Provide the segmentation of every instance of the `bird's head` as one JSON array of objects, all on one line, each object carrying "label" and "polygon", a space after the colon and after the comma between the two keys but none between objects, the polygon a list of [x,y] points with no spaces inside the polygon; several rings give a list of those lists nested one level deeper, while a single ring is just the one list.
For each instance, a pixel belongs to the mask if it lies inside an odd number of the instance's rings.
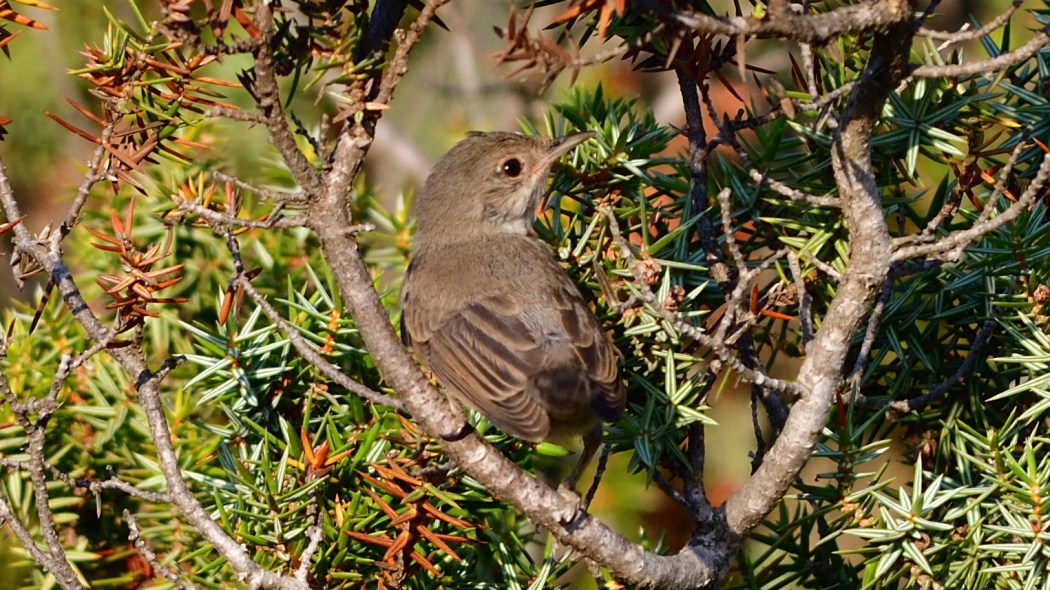
[{"label": "bird's head", "polygon": [[504,233],[525,235],[531,226],[552,165],[558,158],[579,144],[593,136],[593,132],[584,132],[553,139],[503,132],[480,133],[474,131],[447,152],[433,167],[413,206],[413,215],[418,221],[417,239],[442,238],[438,233]]}]

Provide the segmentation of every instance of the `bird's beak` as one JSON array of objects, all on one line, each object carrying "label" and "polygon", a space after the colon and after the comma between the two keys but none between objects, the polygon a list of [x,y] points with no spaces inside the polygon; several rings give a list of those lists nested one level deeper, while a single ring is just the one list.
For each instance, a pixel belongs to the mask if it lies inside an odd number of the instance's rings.
[{"label": "bird's beak", "polygon": [[591,131],[586,131],[552,139],[548,145],[547,150],[543,157],[539,160],[535,166],[536,171],[542,170],[547,168],[555,161],[563,155],[581,143],[593,137],[595,133]]}]

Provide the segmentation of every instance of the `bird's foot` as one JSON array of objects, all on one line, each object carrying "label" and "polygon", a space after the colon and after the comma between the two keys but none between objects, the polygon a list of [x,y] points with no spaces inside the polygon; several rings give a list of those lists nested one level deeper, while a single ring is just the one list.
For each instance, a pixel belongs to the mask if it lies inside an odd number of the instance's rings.
[{"label": "bird's foot", "polygon": [[581,497],[575,490],[564,483],[558,487],[557,491],[564,500],[567,506],[558,517],[559,523],[567,530],[571,531],[579,527],[587,516],[586,507],[582,505],[582,501]]},{"label": "bird's foot", "polygon": [[475,427],[472,424],[464,422],[458,430],[452,433],[442,434],[441,433],[440,438],[445,441],[454,442],[462,440],[475,431]]}]

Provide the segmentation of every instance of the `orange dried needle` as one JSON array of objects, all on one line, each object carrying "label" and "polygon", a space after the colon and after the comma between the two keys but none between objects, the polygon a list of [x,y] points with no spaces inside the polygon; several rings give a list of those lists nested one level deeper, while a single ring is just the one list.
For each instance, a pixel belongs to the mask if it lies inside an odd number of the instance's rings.
[{"label": "orange dried needle", "polygon": [[392,520],[396,519],[398,516],[397,512],[392,509],[380,496],[370,489],[366,487],[364,490],[379,506],[382,511]]},{"label": "orange dried needle", "polygon": [[421,524],[417,524],[416,529],[419,534],[436,546],[442,551],[457,561],[461,561],[461,559],[455,551],[441,539],[431,531]]},{"label": "orange dried needle", "polygon": [[229,81],[205,76],[194,76],[193,80],[203,83],[208,84],[233,88],[240,88],[240,85]]},{"label": "orange dried needle", "polygon": [[405,417],[399,414],[396,416],[401,423],[402,427],[410,432],[414,433],[416,430],[416,426],[410,421]]},{"label": "orange dried needle", "polygon": [[419,516],[419,512],[417,508],[411,506],[409,509],[404,511],[391,521],[390,526],[398,526],[406,522],[413,520]]},{"label": "orange dried needle", "polygon": [[423,502],[422,507],[425,511],[435,518],[459,528],[473,528],[472,524],[468,522],[449,515],[441,511],[431,504],[427,502]]},{"label": "orange dried needle", "polygon": [[353,453],[354,449],[348,448],[328,458],[325,462],[325,466],[332,465]]},{"label": "orange dried needle", "polygon": [[[96,277],[96,282],[105,289],[107,293],[112,294],[120,291],[130,286],[133,280],[129,278],[123,278],[107,274],[101,274]],[[103,283],[110,283],[111,287],[107,288]]]},{"label": "orange dried needle", "polygon": [[358,471],[358,474],[374,485],[399,499],[403,498],[408,494],[399,487],[388,482],[377,479],[363,472]]},{"label": "orange dried needle", "polygon": [[152,291],[141,283],[137,282],[131,285],[130,291],[144,300],[150,300],[152,297]]},{"label": "orange dried needle", "polygon": [[86,108],[80,105],[76,102],[68,98],[65,101],[85,117],[100,126],[105,126],[105,121]]},{"label": "orange dried needle", "polygon": [[116,210],[111,210],[111,225],[115,233],[119,237],[128,237],[130,234],[130,232],[126,231],[124,226],[121,220],[118,216]]},{"label": "orange dried needle", "polygon": [[396,537],[391,545],[387,549],[382,559],[384,561],[389,559],[407,547],[409,543],[412,539],[412,535],[410,531],[404,530]]},{"label": "orange dried needle", "polygon": [[432,535],[446,542],[455,543],[468,543],[472,541],[465,537],[450,534],[438,533],[431,531]]},{"label": "orange dried needle", "polygon": [[235,203],[236,194],[231,181],[226,181],[224,187],[225,206],[227,214],[236,215],[237,213]]},{"label": "orange dried needle", "polygon": [[586,2],[578,5],[571,6],[567,9],[552,19],[552,24],[554,24],[572,19],[580,15],[584,8],[590,8]]},{"label": "orange dried needle", "polygon": [[145,316],[155,318],[159,318],[159,314],[148,310],[143,307],[137,306],[132,306],[132,312],[136,315]]},{"label": "orange dried needle", "polygon": [[154,285],[157,290],[160,290],[175,284],[179,282],[182,278],[181,275],[179,276],[168,280],[157,282]]},{"label": "orange dried needle", "polygon": [[118,149],[112,145],[104,145],[106,151],[130,169],[138,171],[142,171],[142,168],[137,161],[128,157],[122,150]]},{"label": "orange dried needle", "polygon": [[607,3],[601,7],[599,15],[598,30],[600,39],[606,39],[607,28],[612,16],[612,9],[608,3]]},{"label": "orange dried needle", "polygon": [[67,130],[84,139],[90,142],[97,144],[101,143],[100,139],[89,133],[80,129],[57,116],[45,110],[45,115],[55,121]]},{"label": "orange dried needle", "polygon": [[229,316],[234,298],[233,289],[227,289],[224,295],[218,319],[220,324],[225,324]]},{"label": "orange dried needle", "polygon": [[411,558],[418,563],[427,570],[427,571],[436,576],[441,576],[440,571],[435,568],[433,564],[416,551],[412,551],[410,554]]},{"label": "orange dried needle", "polygon": [[[985,182],[994,187],[997,181],[991,173],[990,169],[980,171],[980,175],[982,179]],[[1015,195],[1004,186],[1000,188],[1002,194],[1012,201],[1016,201],[1017,199]]]},{"label": "orange dried needle", "polygon": [[10,34],[0,40],[0,48],[2,48],[12,41],[17,38],[21,31],[17,31]]},{"label": "orange dried needle", "polygon": [[315,458],[313,451],[312,445],[304,428],[300,428],[300,439],[303,447],[307,465],[313,465]]},{"label": "orange dried needle", "polygon": [[0,226],[0,235],[8,231],[17,225],[23,220],[25,216],[21,216]]},{"label": "orange dried needle", "polygon": [[787,321],[791,321],[795,317],[768,309],[761,309],[760,314],[764,316],[782,320]]},{"label": "orange dried needle", "polygon": [[381,477],[388,480],[392,480],[394,476],[393,472],[389,469],[374,462],[370,462],[367,464],[377,471]]},{"label": "orange dried needle", "polygon": [[374,536],[361,533],[354,531],[347,530],[343,532],[348,536],[360,541],[377,545],[384,547],[389,547],[394,541],[385,535],[379,536]]},{"label": "orange dried needle", "polygon": [[319,469],[326,465],[326,461],[330,448],[328,440],[326,439],[315,452],[315,457],[312,464],[315,469]]},{"label": "orange dried needle", "polygon": [[390,470],[392,473],[393,477],[406,483],[413,486],[422,486],[423,481],[407,474],[396,461],[390,461]]},{"label": "orange dried needle", "polygon": [[189,301],[189,298],[182,297],[172,298],[154,298],[156,297],[150,299],[149,303],[166,304],[180,304]]}]

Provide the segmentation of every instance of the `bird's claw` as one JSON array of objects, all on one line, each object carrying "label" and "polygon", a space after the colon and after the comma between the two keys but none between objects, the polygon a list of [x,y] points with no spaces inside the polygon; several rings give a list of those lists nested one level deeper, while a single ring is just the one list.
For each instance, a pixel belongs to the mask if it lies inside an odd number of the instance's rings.
[{"label": "bird's claw", "polygon": [[440,435],[440,438],[445,441],[454,442],[462,440],[475,431],[475,427],[469,423],[464,423],[456,432]]},{"label": "bird's claw", "polygon": [[571,531],[579,527],[587,516],[586,510],[582,505],[582,501],[580,495],[573,489],[563,484],[559,486],[557,491],[561,497],[565,500],[566,509],[561,512],[558,517],[559,524],[567,530]]}]

